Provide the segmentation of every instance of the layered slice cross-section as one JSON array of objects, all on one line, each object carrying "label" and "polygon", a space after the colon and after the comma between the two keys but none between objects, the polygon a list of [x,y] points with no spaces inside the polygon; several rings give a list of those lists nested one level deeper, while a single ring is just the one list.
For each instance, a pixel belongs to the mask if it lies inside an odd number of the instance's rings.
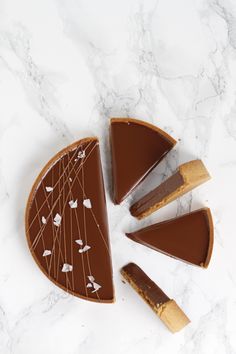
[{"label": "layered slice cross-section", "polygon": [[167,255],[194,265],[206,268],[210,262],[213,246],[213,225],[211,213],[209,208],[203,208],[181,216],[152,225],[134,232],[126,234],[130,239]]}]

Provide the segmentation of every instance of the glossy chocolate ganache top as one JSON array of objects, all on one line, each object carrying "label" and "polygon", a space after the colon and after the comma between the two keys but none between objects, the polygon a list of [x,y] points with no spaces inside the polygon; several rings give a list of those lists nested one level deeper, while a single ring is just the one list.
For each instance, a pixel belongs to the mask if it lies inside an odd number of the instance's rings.
[{"label": "glossy chocolate ganache top", "polygon": [[139,120],[127,118],[112,118],[110,126],[110,132],[112,156],[113,193],[113,199],[116,204],[121,203],[133,190],[140,183],[174,146],[176,142],[173,138],[159,128],[145,122]]},{"label": "glossy chocolate ganache top", "polygon": [[113,292],[112,274],[105,195],[104,191],[102,170],[100,159],[99,144],[97,138],[87,138],[73,144],[60,152],[47,164],[38,177],[29,196],[26,213],[26,232],[30,250],[41,269],[52,281],[65,290],[72,294],[89,300],[101,302],[112,302],[114,297]]},{"label": "glossy chocolate ganache top", "polygon": [[132,240],[158,251],[192,264],[206,268],[210,261],[213,245],[213,226],[210,208],[203,208],[176,218],[157,223],[134,232],[125,234]]}]

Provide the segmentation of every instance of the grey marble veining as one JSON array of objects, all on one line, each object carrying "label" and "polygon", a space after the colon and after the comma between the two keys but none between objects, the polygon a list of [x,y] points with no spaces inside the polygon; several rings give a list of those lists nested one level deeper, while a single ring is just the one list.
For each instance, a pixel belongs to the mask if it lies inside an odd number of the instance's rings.
[{"label": "grey marble veining", "polygon": [[[235,238],[236,122],[236,4],[234,0],[167,0],[89,1],[75,0],[33,1],[0,0],[0,354],[78,354],[144,354],[194,353],[199,354],[236,354],[235,320],[236,314]],[[96,135],[100,138],[107,198],[117,302],[113,305],[92,304],[69,296],[49,282],[38,269],[28,250],[24,232],[24,211],[28,193],[35,178],[48,159],[70,142],[89,135]],[[136,191],[121,206],[114,206],[111,201],[110,152],[108,130],[108,120],[110,116],[119,117],[124,116],[140,118],[159,126],[178,140],[176,147]],[[148,249],[125,238],[124,232],[193,210],[202,206],[210,206],[215,224],[215,240],[213,256],[209,268],[204,270],[189,266]],[[195,158],[202,158],[212,175],[212,180],[140,222],[133,219],[128,212],[129,204],[172,173],[179,164]],[[184,310],[193,322],[185,329],[173,337],[130,287],[121,282],[119,268],[129,261],[137,262]]]}]

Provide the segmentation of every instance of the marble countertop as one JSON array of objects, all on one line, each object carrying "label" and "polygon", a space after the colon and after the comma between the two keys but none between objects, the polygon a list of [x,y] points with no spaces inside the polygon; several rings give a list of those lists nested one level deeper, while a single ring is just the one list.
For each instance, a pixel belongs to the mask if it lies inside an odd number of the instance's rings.
[{"label": "marble countertop", "polygon": [[[236,161],[236,2],[232,0],[139,0],[101,1],[69,0],[0,0],[0,354],[177,354],[236,354],[235,318],[236,314],[235,229]],[[31,185],[44,164],[59,150],[75,140],[90,135],[96,135],[100,138],[106,189],[117,303],[110,305],[91,303],[70,296],[52,284],[40,271],[29,253],[24,232],[24,209]],[[125,237],[124,232],[137,228],[137,223],[127,211],[131,201],[172,173],[179,164],[195,158],[202,158],[213,178],[207,183],[157,212],[142,222],[137,222],[139,226],[179,215],[202,206],[209,206],[213,214],[215,226],[215,241],[212,260],[207,270],[195,268],[136,244]],[[127,116],[139,118],[155,124],[178,139],[176,147],[131,197],[120,206],[114,206],[111,201],[110,152],[108,141],[108,119],[112,116]],[[183,309],[193,322],[178,334],[172,335],[130,287],[121,281],[119,270],[128,261],[137,262]]]}]

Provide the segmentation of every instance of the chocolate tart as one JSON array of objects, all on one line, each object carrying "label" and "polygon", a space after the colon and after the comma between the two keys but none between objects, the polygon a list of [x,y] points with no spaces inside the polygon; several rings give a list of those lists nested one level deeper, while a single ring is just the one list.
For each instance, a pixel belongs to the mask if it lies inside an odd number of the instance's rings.
[{"label": "chocolate tart", "polygon": [[114,301],[111,258],[105,195],[98,139],[91,137],[76,142],[61,151],[49,161],[40,173],[35,182],[30,193],[26,209],[25,221],[26,227],[26,234],[30,250],[36,262],[45,275],[53,282],[61,288],[71,294],[87,300],[108,303]]},{"label": "chocolate tart", "polygon": [[173,219],[167,220],[147,227],[131,233],[126,233],[127,237],[134,241],[167,255],[186,262],[190,264],[206,268],[208,267],[212,254],[214,234],[212,216],[209,208],[203,208]]},{"label": "chocolate tart", "polygon": [[120,204],[143,180],[174,146],[176,142],[172,137],[157,127],[143,121],[129,118],[112,118],[110,122],[110,134],[112,157],[113,194],[113,200],[115,204]]},{"label": "chocolate tart", "polygon": [[178,171],[154,189],[145,195],[130,207],[130,212],[135,218],[141,219],[149,215],[155,211],[159,209],[198,186],[205,182],[211,178],[206,168],[201,160],[194,160],[183,164],[179,166]]},{"label": "chocolate tart", "polygon": [[170,299],[143,271],[140,267],[133,263],[129,263],[121,269],[121,273],[126,280],[143,299],[152,309],[172,333],[178,332],[191,322],[174,300]]}]

